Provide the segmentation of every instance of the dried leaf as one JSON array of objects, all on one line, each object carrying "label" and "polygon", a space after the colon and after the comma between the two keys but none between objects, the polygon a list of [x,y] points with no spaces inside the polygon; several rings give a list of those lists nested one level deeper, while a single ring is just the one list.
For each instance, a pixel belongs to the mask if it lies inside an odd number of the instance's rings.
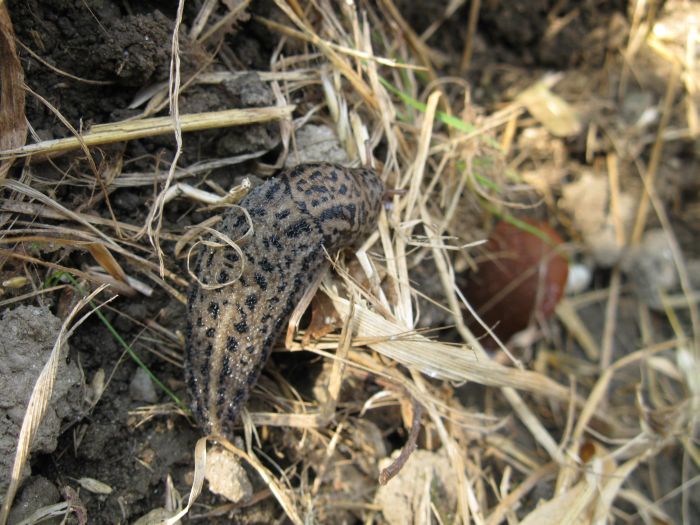
[{"label": "dried leaf", "polygon": [[114,278],[126,284],[129,284],[125,272],[104,244],[98,243],[87,243],[87,248],[93,257],[103,269],[109,273]]},{"label": "dried leaf", "polygon": [[311,321],[302,340],[302,346],[307,346],[311,339],[318,339],[330,333],[336,329],[342,327],[343,323],[332,302],[328,296],[324,293],[317,293],[314,297],[311,306]]},{"label": "dried leaf", "polygon": [[[24,109],[25,105],[24,74],[16,51],[14,30],[5,3],[0,3],[0,150],[11,149],[24,145],[27,134],[27,126]],[[13,162],[14,158],[10,158],[0,163],[0,179],[4,178]]]}]

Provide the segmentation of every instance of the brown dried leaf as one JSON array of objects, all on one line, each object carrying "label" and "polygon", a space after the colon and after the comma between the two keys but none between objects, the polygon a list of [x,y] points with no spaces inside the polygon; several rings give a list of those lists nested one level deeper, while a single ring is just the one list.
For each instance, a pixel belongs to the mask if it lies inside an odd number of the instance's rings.
[{"label": "brown dried leaf", "polygon": [[107,272],[114,278],[126,284],[129,284],[126,275],[124,271],[108,249],[102,243],[87,243],[87,248],[93,257],[103,269]]},{"label": "brown dried leaf", "polygon": [[[0,150],[16,148],[25,144],[27,133],[27,126],[24,109],[25,105],[24,74],[16,51],[15,36],[10,18],[4,3],[0,3]],[[0,180],[5,177],[15,159],[10,158],[0,163]]]},{"label": "brown dried leaf", "polygon": [[311,320],[309,325],[302,340],[302,346],[307,346],[312,339],[318,339],[330,333],[336,329],[342,327],[343,323],[330,298],[324,293],[317,293],[314,297],[311,306]]}]

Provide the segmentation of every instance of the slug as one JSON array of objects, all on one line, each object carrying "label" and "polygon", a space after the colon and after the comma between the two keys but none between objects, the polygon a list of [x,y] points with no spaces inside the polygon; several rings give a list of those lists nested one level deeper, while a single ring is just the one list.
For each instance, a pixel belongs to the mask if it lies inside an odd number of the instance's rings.
[{"label": "slug", "polygon": [[[297,303],[326,266],[324,248],[330,255],[361,240],[374,228],[382,206],[384,187],[376,172],[367,168],[352,169],[328,163],[300,164],[256,187],[236,206],[227,211],[217,230],[238,243],[239,252],[212,235],[209,239],[223,246],[212,247],[202,242],[194,271],[198,279],[189,292],[185,363],[185,376],[195,418],[207,434],[232,436],[235,422],[271,352],[280,331],[285,327]],[[251,234],[245,235],[252,226]]]}]

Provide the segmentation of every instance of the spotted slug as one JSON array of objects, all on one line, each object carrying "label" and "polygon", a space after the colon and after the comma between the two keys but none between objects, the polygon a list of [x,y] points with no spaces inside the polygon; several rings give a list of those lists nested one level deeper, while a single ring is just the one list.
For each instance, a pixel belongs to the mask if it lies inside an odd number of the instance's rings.
[{"label": "spotted slug", "polygon": [[216,230],[237,242],[240,252],[215,237],[208,239],[221,245],[217,248],[202,242],[194,270],[197,280],[189,292],[185,363],[185,375],[195,417],[207,434],[230,436],[239,413],[267,360],[279,334],[287,325],[292,312],[306,291],[326,267],[324,249],[332,256],[340,249],[361,241],[375,226],[382,204],[384,189],[382,182],[373,170],[365,168],[352,169],[325,163],[301,164],[285,171],[254,189],[238,205],[228,210]]}]

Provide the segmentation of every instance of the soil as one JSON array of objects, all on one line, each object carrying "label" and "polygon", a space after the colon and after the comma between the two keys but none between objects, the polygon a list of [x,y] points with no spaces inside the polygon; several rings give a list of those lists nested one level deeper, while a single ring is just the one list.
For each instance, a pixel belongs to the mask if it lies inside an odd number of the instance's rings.
[{"label": "soil", "polygon": [[[49,502],[34,495],[48,493],[53,501],[67,485],[78,489],[78,499],[91,524],[129,523],[166,503],[166,477],[184,495],[192,483],[194,445],[200,434],[194,424],[174,409],[148,417],[136,409],[147,404],[133,383],[138,368],[97,318],[92,317],[71,338],[63,378],[72,377],[72,385],[61,390],[73,392],[72,408],[59,410],[63,421],[52,445],[36,448],[31,460],[31,473],[17,499],[23,503],[12,519],[19,520]],[[71,135],[56,110],[76,129],[132,117],[144,109],[129,106],[144,89],[168,80],[171,36],[176,3],[161,1],[128,2],[113,0],[7,0],[28,87],[49,103],[29,94],[25,114],[41,140]],[[470,77],[477,103],[494,110],[504,92],[526,84],[547,69],[580,69],[582,74],[603,67],[620,19],[627,17],[627,1],[522,0],[483,2]],[[181,400],[187,398],[180,362],[183,343],[164,337],[156,342],[142,335],[155,322],[164,332],[181,335],[185,326],[185,305],[160,287],[149,297],[119,298],[104,309],[106,315],[148,366]],[[188,166],[202,160],[266,151],[265,159],[274,160],[281,150],[278,125],[258,125],[188,134],[180,166]],[[216,59],[213,69],[233,71],[265,70],[281,38],[255,20],[255,13],[284,21],[272,2],[253,2],[246,15],[223,40],[230,52]],[[248,73],[220,85],[198,85],[184,91],[180,105],[182,113],[274,105],[273,92],[254,74]],[[688,221],[680,210],[698,202],[700,189],[697,179],[677,174],[697,172],[698,150],[688,146],[679,156],[687,160],[687,169],[659,175],[668,181],[663,203],[677,203],[672,217],[685,253],[698,257],[698,222]],[[80,179],[90,172],[86,162],[65,156],[49,163],[32,165],[39,189],[52,191],[56,199],[75,210],[93,197],[91,188],[63,185],[64,177]],[[95,150],[98,164],[122,159],[128,172],[152,170],[155,160],[166,167],[175,154],[173,137],[159,137]],[[285,377],[302,393],[312,392],[328,373],[314,354],[274,354],[261,383],[263,390],[279,391],[272,377]],[[152,186],[117,189],[93,209],[109,220],[113,212],[121,222],[142,226],[153,198]],[[322,465],[325,451],[300,448],[301,431],[289,428],[269,428],[260,449],[283,469],[296,464],[301,456],[316,457]],[[444,55],[444,74],[458,74],[469,8],[467,1],[427,43]],[[399,414],[379,408],[355,420],[371,427],[365,434],[374,437],[378,457],[400,448],[406,439]],[[205,519],[212,523],[267,523],[280,520],[282,512],[269,494],[255,504],[236,509],[233,519],[229,514]],[[339,498],[356,492],[378,474],[376,465],[355,460],[347,469],[328,474]],[[398,2],[405,18],[419,35],[440,17],[447,2]],[[165,217],[169,230],[181,232],[211,215],[182,200],[167,207]],[[72,296],[65,291],[37,298],[46,317],[44,338],[55,334]],[[343,403],[363,401],[382,389],[371,377],[351,374],[343,388]],[[209,53],[181,30],[183,79],[200,68]],[[207,180],[229,189],[253,164],[248,163],[235,170],[214,169],[207,176]],[[618,351],[623,355],[630,341],[640,338],[634,315],[621,316]],[[62,265],[77,268],[95,263],[82,251],[58,247]],[[546,32],[556,11],[570,13],[575,3],[576,20],[554,35]],[[582,311],[588,325],[602,335],[605,313],[598,306]],[[206,490],[191,515],[201,515],[223,501]],[[426,306],[425,326],[451,324],[444,311]],[[321,523],[359,522],[356,514],[345,509],[336,515],[318,515]],[[96,479],[112,488],[108,495],[79,487],[75,480]],[[187,2],[183,25],[190,28],[201,2]],[[581,143],[561,141],[571,160],[581,159]],[[249,469],[253,493],[259,496],[267,490],[258,475]],[[322,97],[321,90],[300,95],[298,102],[311,104]],[[665,491],[680,485],[675,473],[660,482]],[[437,279],[422,279],[428,295],[441,288]],[[264,395],[253,399],[252,408],[271,409]],[[477,386],[460,394],[463,399],[476,399],[482,394]],[[23,307],[9,307],[2,320],[21,315]],[[599,270],[594,277],[602,288],[610,274]],[[661,459],[677,468],[683,458],[670,455]],[[514,83],[511,67],[530,74]],[[9,261],[3,271],[13,275],[22,268]],[[293,479],[293,484],[313,483],[313,473],[305,473],[310,479]],[[156,389],[159,404],[171,401],[160,389]],[[692,509],[700,516],[700,500],[691,500]],[[172,253],[174,242],[164,241],[165,253]],[[183,259],[173,262],[186,277]],[[454,331],[440,336],[444,340],[456,339]],[[37,255],[47,255],[49,248],[37,248]],[[12,453],[12,446],[5,446],[3,458]],[[417,494],[395,496],[416,500]],[[33,379],[23,378],[22,383],[33,386]],[[79,511],[69,519],[78,524]],[[430,463],[430,452],[419,458]],[[104,390],[95,386],[104,377]],[[441,455],[436,470],[447,460]],[[17,403],[26,403],[27,393]]]}]

